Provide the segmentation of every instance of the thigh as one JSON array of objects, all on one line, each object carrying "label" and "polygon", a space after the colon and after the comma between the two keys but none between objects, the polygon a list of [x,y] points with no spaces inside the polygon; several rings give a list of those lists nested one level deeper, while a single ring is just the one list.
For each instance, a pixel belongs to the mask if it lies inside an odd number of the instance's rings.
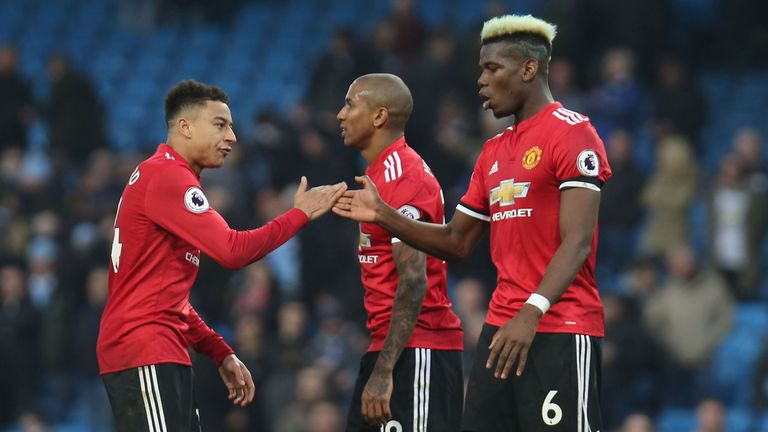
[{"label": "thigh", "polygon": [[478,342],[468,383],[461,430],[469,432],[494,432],[498,431],[511,432],[524,432],[518,429],[515,420],[517,416],[515,397],[510,379],[503,380],[493,377],[494,370],[485,367],[489,352],[488,347],[498,328],[484,323]]},{"label": "thigh", "polygon": [[434,431],[447,432],[458,431],[460,426],[463,400],[463,376],[461,351],[447,351],[424,348],[407,348],[403,352],[393,372],[394,388],[390,406],[394,418],[388,423],[383,432],[430,432]]},{"label": "thigh", "polygon": [[521,430],[535,432],[556,432],[560,431],[577,432],[597,431],[602,429],[602,420],[600,408],[601,339],[583,335],[539,333],[536,337],[529,353],[526,369],[521,377],[511,377],[517,405],[516,410],[518,414],[517,422]]},{"label": "thigh", "polygon": [[199,422],[193,422],[196,412],[193,399],[192,378],[192,371],[190,367],[176,364],[158,364],[138,367],[102,376],[109,398],[115,420],[116,430],[120,432],[125,431],[136,432],[199,431]]},{"label": "thigh", "polygon": [[360,372],[357,379],[348,417],[347,431],[386,432],[445,432],[458,431],[461,419],[463,395],[463,377],[461,351],[443,351],[421,348],[405,348],[393,370],[393,391],[390,403],[392,418],[387,424],[374,426],[366,424],[361,415],[361,395],[378,357],[378,353],[367,353],[361,361]]}]

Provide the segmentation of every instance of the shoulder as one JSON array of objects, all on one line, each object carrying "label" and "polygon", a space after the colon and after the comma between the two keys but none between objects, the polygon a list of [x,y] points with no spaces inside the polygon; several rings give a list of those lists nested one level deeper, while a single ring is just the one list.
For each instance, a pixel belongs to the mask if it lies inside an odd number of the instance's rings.
[{"label": "shoulder", "polygon": [[183,161],[175,159],[171,154],[156,154],[142,162],[139,166],[139,170],[142,174],[154,179],[162,179],[162,183],[171,183],[182,182],[187,184],[191,181],[197,184],[199,183],[194,173],[188,165]]},{"label": "shoulder", "polygon": [[482,151],[491,150],[500,145],[506,141],[509,140],[514,131],[513,126],[509,126],[502,131],[496,135],[486,140],[483,145]]},{"label": "shoulder", "polygon": [[543,128],[543,131],[550,134],[554,145],[564,142],[570,146],[574,141],[588,145],[591,144],[602,147],[602,142],[597,133],[589,118],[579,113],[561,107],[553,111]]}]

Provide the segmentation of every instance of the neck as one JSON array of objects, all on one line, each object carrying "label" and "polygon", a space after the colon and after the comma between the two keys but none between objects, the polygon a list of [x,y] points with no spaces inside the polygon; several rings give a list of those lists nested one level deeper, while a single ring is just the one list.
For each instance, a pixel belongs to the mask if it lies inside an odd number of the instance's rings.
[{"label": "neck", "polygon": [[403,131],[381,131],[381,133],[374,135],[371,139],[371,143],[361,152],[363,157],[366,161],[368,165],[386,148],[404,135]]},{"label": "neck", "polygon": [[554,99],[548,86],[545,84],[532,92],[518,112],[515,112],[516,123],[523,121],[535,115],[544,108],[554,102]]},{"label": "neck", "polygon": [[192,162],[192,160],[188,146],[185,146],[184,143],[177,140],[170,136],[167,137],[166,144],[171,148],[181,156],[182,156],[187,163],[192,169],[196,174],[200,175],[202,171],[202,167]]}]

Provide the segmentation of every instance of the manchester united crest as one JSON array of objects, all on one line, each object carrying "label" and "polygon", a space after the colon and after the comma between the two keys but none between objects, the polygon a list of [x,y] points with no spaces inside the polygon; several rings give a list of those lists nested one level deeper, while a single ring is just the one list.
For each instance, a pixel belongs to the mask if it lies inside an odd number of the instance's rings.
[{"label": "manchester united crest", "polygon": [[542,154],[542,150],[538,146],[534,146],[526,151],[523,156],[522,161],[523,167],[528,170],[533,169],[539,162],[541,158]]}]

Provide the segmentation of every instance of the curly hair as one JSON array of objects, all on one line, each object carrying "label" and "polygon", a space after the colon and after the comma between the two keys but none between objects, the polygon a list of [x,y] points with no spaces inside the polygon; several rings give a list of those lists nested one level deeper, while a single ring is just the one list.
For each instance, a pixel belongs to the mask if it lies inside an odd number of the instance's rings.
[{"label": "curly hair", "polygon": [[169,123],[178,116],[181,111],[193,105],[204,106],[207,101],[218,101],[227,104],[229,100],[228,95],[219,87],[204,84],[195,80],[184,80],[175,85],[166,95],[164,101],[165,117],[166,123]]}]

